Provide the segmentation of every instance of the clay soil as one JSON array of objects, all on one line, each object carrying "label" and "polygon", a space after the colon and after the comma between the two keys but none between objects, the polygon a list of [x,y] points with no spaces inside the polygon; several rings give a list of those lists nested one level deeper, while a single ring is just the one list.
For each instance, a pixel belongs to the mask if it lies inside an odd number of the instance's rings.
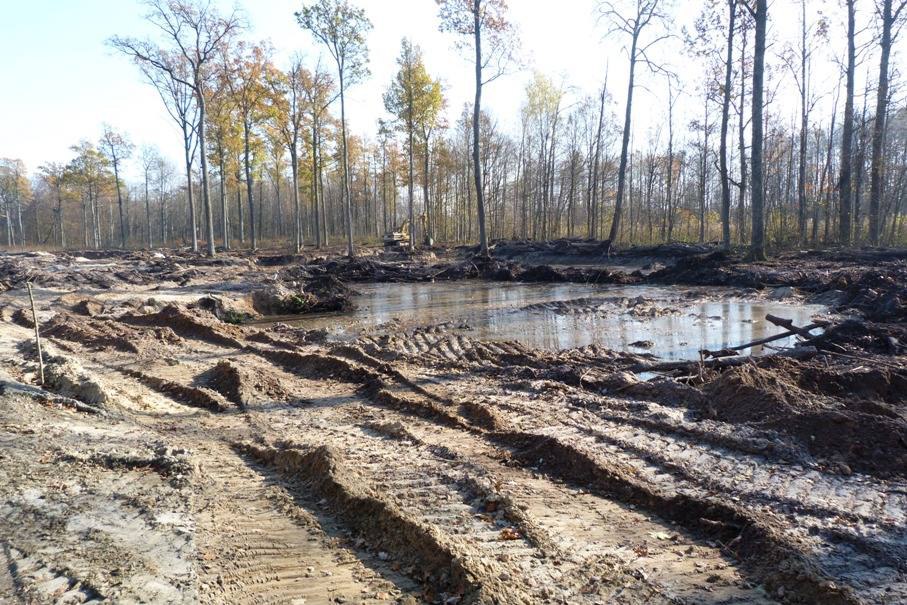
[{"label": "clay soil", "polygon": [[[487,260],[467,248],[394,255],[368,250],[355,260],[324,253],[223,254],[212,260],[181,251],[4,254],[0,260],[0,603],[144,602],[163,603],[907,603],[907,251],[867,250],[786,254],[761,264],[706,247],[674,245],[615,253],[592,242],[562,241],[549,244],[502,242]],[[795,297],[828,305],[829,330],[792,354],[668,364],[648,356],[591,347],[554,352],[534,350],[518,343],[476,340],[440,325],[369,331],[344,342],[282,323],[248,323],[266,308],[347,309],[359,283],[449,280],[468,286],[470,279],[640,284],[734,287],[752,297]],[[25,281],[34,283],[45,368],[41,385]]]}]

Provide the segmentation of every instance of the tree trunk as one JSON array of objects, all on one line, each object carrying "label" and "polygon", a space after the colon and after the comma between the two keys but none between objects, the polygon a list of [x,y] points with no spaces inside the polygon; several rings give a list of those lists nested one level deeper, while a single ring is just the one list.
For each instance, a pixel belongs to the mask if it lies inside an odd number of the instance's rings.
[{"label": "tree trunk", "polygon": [[152,234],[151,213],[149,193],[149,176],[146,169],[144,181],[145,198],[146,222],[147,245],[149,249],[153,248]]},{"label": "tree trunk", "polygon": [[354,257],[355,253],[353,245],[352,214],[352,210],[349,177],[349,165],[346,126],[345,113],[345,86],[343,69],[339,68],[341,110],[341,128],[342,150],[343,174],[343,192],[346,222],[347,242],[347,252],[349,257]]},{"label": "tree trunk", "polygon": [[756,0],[755,19],[755,42],[753,76],[751,167],[752,232],[751,239],[750,257],[755,260],[763,260],[765,256],[765,242],[763,174],[763,88],[767,19],[767,0]]},{"label": "tree trunk", "polygon": [[321,214],[319,210],[318,182],[318,136],[317,138],[318,123],[317,116],[313,115],[312,130],[312,201],[314,213],[315,229],[315,240],[316,248],[320,249],[322,245],[321,228]]},{"label": "tree trunk", "polygon": [[666,195],[666,211],[667,233],[667,241],[669,242],[673,240],[674,219],[673,196],[674,158],[673,139],[674,135],[673,126],[673,109],[674,101],[670,78],[668,82],[669,92],[668,121],[668,161],[667,172]]},{"label": "tree trunk", "polygon": [[624,125],[622,139],[621,155],[618,173],[618,184],[614,211],[610,231],[609,238],[611,245],[617,242],[619,232],[621,215],[625,185],[631,123],[632,99],[633,95],[638,31],[633,33],[630,55],[630,65]]},{"label": "tree trunk", "polygon": [[125,227],[124,206],[121,191],[120,181],[118,175],[119,161],[115,154],[113,157],[113,164],[118,205],[119,225],[121,248],[126,249],[126,234]]},{"label": "tree trunk", "polygon": [[873,130],[870,184],[869,235],[871,245],[876,246],[880,245],[881,225],[881,204],[884,166],[883,145],[888,100],[889,78],[889,61],[892,42],[892,28],[894,21],[892,5],[894,0],[883,0],[882,15],[882,33],[880,43],[881,50],[876,109]]},{"label": "tree trunk", "polygon": [[806,37],[806,15],[805,0],[801,0],[801,77],[800,82],[801,120],[799,140],[798,169],[798,243],[802,244],[805,239],[806,227],[806,172],[808,113],[807,56]]},{"label": "tree trunk", "polygon": [[[204,91],[199,87],[196,89],[199,115],[198,130],[198,137],[201,177],[202,183],[202,196],[206,222],[207,244],[207,254],[210,258],[215,256],[215,249],[213,215],[212,206],[210,202],[208,174],[207,170],[205,118],[206,108],[204,95]],[[198,74],[195,79],[198,81]]]},{"label": "tree trunk", "polygon": [[298,159],[296,149],[297,145],[294,141],[293,149],[292,147],[290,154],[292,166],[291,167],[291,172],[293,192],[295,235],[295,250],[297,254],[302,251],[303,243],[302,223],[301,210],[299,196],[298,171]]},{"label": "tree trunk", "polygon": [[415,230],[414,207],[414,159],[413,110],[414,112],[411,86],[412,86],[410,75],[410,90],[408,96],[408,116],[407,125],[408,147],[408,185],[407,190],[409,210],[408,208],[409,224],[409,250],[413,252],[415,245]]},{"label": "tree trunk", "polygon": [[473,112],[473,168],[477,207],[480,251],[480,255],[488,257],[488,241],[486,231],[485,204],[482,176],[482,169],[480,161],[480,127],[482,79],[481,22],[480,18],[481,0],[473,0],[474,31],[475,45],[475,98]]},{"label": "tree trunk", "polygon": [[184,125],[184,148],[186,169],[187,181],[187,197],[189,209],[189,215],[191,232],[192,248],[193,252],[198,252],[197,221],[193,198],[192,175],[192,158],[188,140],[186,138],[186,131]]},{"label": "tree trunk", "polygon": [[725,77],[724,94],[722,102],[722,112],[719,157],[721,184],[721,210],[722,232],[722,244],[725,249],[729,249],[731,244],[730,225],[730,182],[727,157],[728,153],[727,144],[732,81],[733,43],[737,9],[737,0],[728,0],[729,16],[725,67]]},{"label": "tree trunk", "polygon": [[698,240],[701,244],[705,241],[706,223],[706,208],[708,169],[708,120],[709,110],[707,105],[708,97],[706,96],[705,102],[704,125],[703,123],[704,136],[703,145],[702,168],[700,191],[699,226],[699,231]]},{"label": "tree trunk", "polygon": [[230,249],[229,225],[226,186],[225,182],[226,178],[224,156],[222,146],[219,152],[220,192],[222,216],[222,225],[223,247],[226,252]]},{"label": "tree trunk", "polygon": [[255,206],[253,188],[253,180],[251,170],[251,162],[250,133],[251,125],[247,119],[243,121],[244,135],[244,166],[247,195],[247,202],[249,207],[250,217],[250,226],[251,246],[253,251],[257,250],[257,241],[256,218]]},{"label": "tree trunk", "polygon": [[854,122],[854,90],[856,49],[855,44],[855,0],[847,0],[848,24],[847,42],[848,46],[846,80],[846,92],[842,138],[840,175],[838,183],[838,188],[840,192],[839,227],[839,238],[841,243],[846,246],[850,244],[852,229],[851,218],[853,189],[851,176],[852,172],[853,154],[852,150]]},{"label": "tree trunk", "polygon": [[746,231],[745,227],[746,217],[745,207],[746,201],[747,168],[746,155],[745,130],[745,84],[746,80],[745,73],[746,46],[747,38],[745,29],[743,29],[741,41],[742,45],[740,57],[740,108],[738,126],[738,151],[740,166],[740,178],[738,186],[739,201],[738,206],[738,243],[742,245],[746,240]]},{"label": "tree trunk", "polygon": [[424,172],[423,179],[423,201],[426,220],[425,221],[425,232],[423,235],[424,244],[431,245],[432,238],[431,213],[429,194],[430,158],[429,136],[426,132],[424,144],[425,144],[423,163],[423,168]]}]

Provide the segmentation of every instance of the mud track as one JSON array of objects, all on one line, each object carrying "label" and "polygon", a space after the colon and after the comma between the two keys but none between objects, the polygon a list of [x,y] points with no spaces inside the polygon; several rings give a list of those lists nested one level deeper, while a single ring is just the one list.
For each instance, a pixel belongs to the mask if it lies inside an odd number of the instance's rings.
[{"label": "mud track", "polygon": [[[849,325],[831,331],[812,359],[760,358],[736,365],[640,377],[651,357],[593,347],[548,353],[516,343],[481,341],[437,327],[368,334],[341,343],[289,326],[234,326],[195,301],[209,292],[152,301],[139,278],[144,270],[190,285],[225,268],[259,277],[258,267],[280,267],[287,274],[391,270],[401,279],[455,268],[410,258],[409,265],[330,259],[298,266],[296,257],[226,258],[221,266],[128,256],[111,261],[110,284],[136,286],[137,305],[112,292],[62,301],[55,290],[40,291],[39,323],[64,380],[37,386],[30,314],[13,297],[3,314],[0,353],[0,597],[11,602],[398,603],[894,603],[907,601],[907,375],[898,335],[902,286],[844,267],[841,274],[795,276],[790,264],[757,267],[725,262],[721,271],[793,281],[808,295],[840,290],[842,306],[861,310]],[[544,248],[511,246],[508,256],[578,255],[573,245],[557,244]],[[675,277],[695,282],[693,261],[672,264]],[[32,269],[50,284],[55,263],[43,258]],[[876,259],[894,276],[903,261],[897,256]],[[676,248],[670,254],[698,260],[708,250]],[[586,312],[610,304],[604,298],[577,301]],[[105,281],[89,270],[84,283]],[[871,296],[856,292],[873,283]]]}]

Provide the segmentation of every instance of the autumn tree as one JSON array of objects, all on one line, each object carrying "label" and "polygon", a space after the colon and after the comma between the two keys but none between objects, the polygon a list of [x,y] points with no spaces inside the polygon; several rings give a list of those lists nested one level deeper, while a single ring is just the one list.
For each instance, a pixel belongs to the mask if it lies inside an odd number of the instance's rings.
[{"label": "autumn tree", "polygon": [[75,185],[82,189],[82,215],[83,245],[87,247],[91,246],[97,249],[101,244],[101,238],[100,215],[98,201],[105,183],[109,180],[109,159],[95,145],[87,141],[83,141],[69,149],[76,154],[67,167],[67,171]]},{"label": "autumn tree", "polygon": [[[221,209],[221,219],[222,241],[224,250],[231,250],[230,221],[227,199],[227,181],[229,177],[228,164],[242,146],[242,129],[240,121],[236,119],[236,109],[232,101],[227,81],[230,76],[229,64],[221,61],[219,76],[209,91],[206,116],[211,144],[210,149],[210,159],[217,168],[219,176],[219,193]],[[241,218],[242,208],[240,203],[236,213]],[[236,188],[238,194],[240,187],[237,181]]]},{"label": "autumn tree", "polygon": [[483,86],[500,77],[511,60],[516,41],[516,36],[512,26],[507,19],[507,0],[435,0],[439,6],[442,30],[460,35],[460,45],[468,48],[471,44],[474,55],[475,87],[472,122],[472,168],[478,220],[480,255],[488,256],[488,241],[486,223],[486,208],[482,166],[480,125],[482,112],[481,105]]},{"label": "autumn tree", "polygon": [[725,249],[729,249],[731,244],[730,215],[731,204],[730,181],[728,162],[728,137],[730,110],[732,91],[734,35],[736,26],[737,6],[737,0],[726,0],[728,15],[726,39],[726,47],[724,67],[724,83],[722,89],[722,110],[719,147],[719,168],[721,180],[721,204],[722,244]]},{"label": "autumn tree", "polygon": [[295,15],[300,26],[309,32],[326,47],[334,60],[337,68],[341,109],[341,145],[343,188],[343,200],[345,211],[347,238],[347,252],[350,257],[354,256],[349,160],[345,107],[345,93],[349,86],[356,84],[368,76],[368,50],[365,39],[372,26],[363,9],[354,6],[347,0],[318,0],[314,3],[306,6]]},{"label": "autumn tree", "polygon": [[256,251],[258,243],[256,227],[256,207],[254,197],[254,186],[252,166],[252,147],[255,127],[269,117],[268,112],[268,102],[270,90],[265,79],[271,66],[264,48],[258,45],[249,47],[240,42],[232,55],[224,57],[225,68],[224,73],[225,87],[229,92],[231,100],[237,111],[237,118],[243,127],[243,158],[247,196],[250,215],[250,232],[252,249]]},{"label": "autumn tree", "polygon": [[107,157],[113,169],[118,206],[120,242],[123,249],[127,247],[127,234],[123,199],[119,174],[122,162],[130,157],[134,147],[126,136],[112,129],[109,125],[105,124],[100,141],[100,146]]},{"label": "autumn tree", "polygon": [[425,209],[428,213],[428,139],[437,122],[443,103],[440,82],[431,78],[424,64],[421,49],[404,38],[401,44],[401,50],[397,60],[399,69],[384,97],[385,108],[394,115],[401,130],[406,134],[408,157],[408,189],[410,250],[415,246],[414,175],[415,137],[418,129],[422,137],[425,152],[424,198]]},{"label": "autumn tree", "polygon": [[445,103],[441,81],[428,77],[428,84],[424,87],[416,105],[416,124],[422,145],[423,155],[423,173],[422,177],[424,209],[426,217],[425,225],[426,231],[424,235],[426,242],[430,244],[434,239],[431,203],[429,197],[430,169],[430,154],[432,137],[436,129],[444,126],[442,114]]},{"label": "autumn tree", "polygon": [[560,119],[561,107],[565,93],[563,89],[542,73],[536,72],[526,89],[526,101],[523,108],[523,114],[534,131],[535,152],[539,175],[533,221],[532,236],[547,240],[549,234],[549,220],[554,192],[556,140]]},{"label": "autumn tree", "polygon": [[[736,31],[738,27],[738,0],[709,0],[704,6],[695,23],[695,36],[688,38],[687,42],[696,57],[706,59],[708,97],[717,96],[722,108],[720,126],[718,160],[721,195],[720,213],[721,217],[721,236],[722,246],[726,249],[730,247],[731,178],[728,157],[728,137],[731,103],[735,92],[731,89],[734,70],[734,43]],[[674,170],[670,170],[668,174],[669,184]]]}]

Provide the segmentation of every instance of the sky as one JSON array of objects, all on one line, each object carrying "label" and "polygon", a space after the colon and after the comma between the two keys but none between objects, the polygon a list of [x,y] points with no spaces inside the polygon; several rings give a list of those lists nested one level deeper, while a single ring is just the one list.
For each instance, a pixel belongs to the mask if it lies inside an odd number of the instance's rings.
[{"label": "sky", "polygon": [[[105,43],[113,35],[148,37],[156,34],[144,20],[146,9],[139,0],[0,0],[0,83],[0,157],[22,158],[30,172],[47,161],[67,162],[73,156],[68,148],[83,139],[97,141],[105,122],[126,133],[136,146],[153,145],[179,166],[181,154],[181,137],[153,88],[145,82],[136,66]],[[521,60],[509,73],[483,90],[483,105],[503,129],[516,132],[527,83],[535,69],[568,86],[567,106],[600,88],[607,67],[613,112],[622,116],[627,77],[626,38],[606,35],[608,27],[598,16],[598,0],[510,0],[510,16],[521,39]],[[378,118],[385,117],[382,96],[395,72],[401,38],[407,36],[422,47],[428,70],[442,80],[448,101],[449,122],[453,122],[473,96],[472,68],[467,57],[454,47],[455,37],[438,31],[437,7],[433,0],[351,0],[365,8],[374,26],[368,38],[371,77],[349,91],[347,114],[353,133],[372,135]],[[330,59],[292,17],[302,4],[300,0],[212,0],[224,13],[237,8],[247,24],[244,39],[270,41],[277,66],[286,67],[292,55],[301,53],[312,66],[319,58],[331,66]],[[703,69],[682,52],[679,38],[659,44],[657,57],[679,73],[684,91],[678,107],[678,125],[702,113],[702,101],[696,90]],[[642,72],[634,108],[634,139],[651,138],[665,120],[664,79]],[[794,39],[799,23],[798,1],[773,0],[770,37]],[[816,89],[829,89],[837,80],[837,68],[830,62],[832,47],[817,50]],[[671,19],[675,31],[691,26],[703,2],[696,0],[674,0]],[[836,0],[807,0],[810,13],[821,10],[832,16],[832,42],[841,40]],[[796,113],[796,101],[787,84],[776,102],[793,117]],[[125,171],[127,178],[138,178],[137,161]],[[830,102],[828,93],[820,104]]]}]

